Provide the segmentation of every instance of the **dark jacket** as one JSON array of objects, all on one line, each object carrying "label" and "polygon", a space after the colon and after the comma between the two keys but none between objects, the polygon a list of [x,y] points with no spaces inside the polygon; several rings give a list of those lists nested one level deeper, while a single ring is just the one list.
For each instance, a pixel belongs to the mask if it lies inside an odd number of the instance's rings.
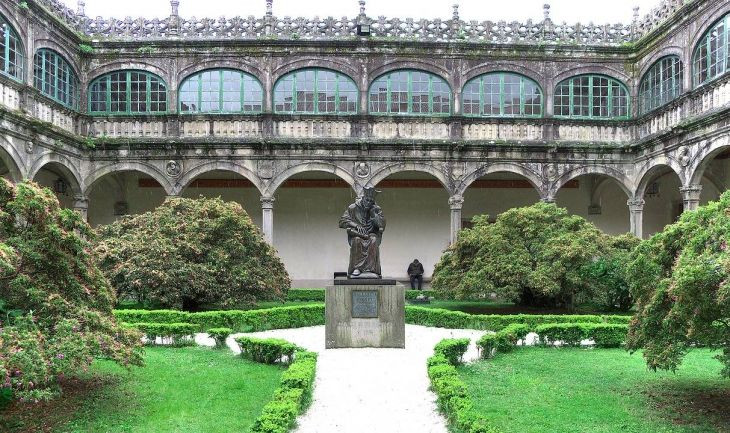
[{"label": "dark jacket", "polygon": [[414,263],[412,262],[409,266],[407,272],[409,276],[414,275],[421,275],[424,273],[424,269],[421,263]]}]

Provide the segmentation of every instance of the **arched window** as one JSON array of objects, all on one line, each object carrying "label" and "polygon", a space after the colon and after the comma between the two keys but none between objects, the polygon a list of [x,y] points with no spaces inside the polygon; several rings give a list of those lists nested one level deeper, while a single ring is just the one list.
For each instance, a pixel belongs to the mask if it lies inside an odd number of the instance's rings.
[{"label": "arched window", "polygon": [[144,114],[163,113],[167,111],[167,86],[161,78],[149,72],[133,70],[123,70],[109,73],[95,79],[89,87],[89,111],[94,114]]},{"label": "arched window", "polygon": [[2,30],[2,38],[0,38],[0,51],[3,55],[2,64],[0,64],[0,71],[21,81],[24,75],[24,68],[25,56],[21,41],[17,33],[3,16],[0,14],[0,26]]},{"label": "arched window", "polygon": [[278,113],[329,114],[357,114],[358,92],[355,82],[349,77],[341,73],[325,69],[307,68],[291,72],[278,79],[274,87],[274,111]]},{"label": "arched window", "polygon": [[371,84],[369,91],[369,112],[373,114],[427,115],[449,115],[451,111],[451,90],[445,80],[438,76],[428,72],[412,70],[399,70],[382,75]]},{"label": "arched window", "polygon": [[704,83],[724,74],[730,70],[730,12],[711,26],[699,41],[693,55],[693,82],[695,86]]},{"label": "arched window", "polygon": [[74,71],[66,60],[61,55],[54,51],[49,49],[39,49],[34,56],[34,86],[44,94],[66,106],[73,109],[78,108],[79,86],[79,81]]},{"label": "arched window", "polygon": [[665,104],[677,98],[682,93],[682,63],[678,56],[668,56],[660,59],[653,64],[644,75],[640,83],[639,92],[639,110],[640,114],[644,114]]},{"label": "arched window", "polygon": [[215,69],[199,72],[188,77],[181,84],[179,94],[180,113],[260,113],[262,109],[263,94],[262,87],[259,81],[251,75],[238,70],[224,69]]},{"label": "arched window", "polygon": [[566,79],[555,87],[554,106],[554,112],[556,116],[576,118],[623,119],[629,118],[629,94],[625,86],[619,81],[610,77],[598,75],[580,75]]},{"label": "arched window", "polygon": [[463,114],[469,116],[508,117],[537,117],[542,115],[542,91],[536,82],[519,74],[506,72],[496,72],[481,75],[469,80],[463,88],[462,97]]}]

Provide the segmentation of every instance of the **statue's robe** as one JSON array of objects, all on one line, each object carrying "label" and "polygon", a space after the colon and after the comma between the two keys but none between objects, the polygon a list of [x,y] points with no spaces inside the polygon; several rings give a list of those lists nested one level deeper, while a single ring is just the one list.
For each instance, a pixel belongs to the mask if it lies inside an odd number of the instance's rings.
[{"label": "statue's robe", "polygon": [[350,246],[350,257],[348,271],[348,275],[352,275],[353,271],[357,268],[362,273],[371,272],[381,277],[381,268],[379,256],[379,247],[382,237],[382,233],[385,227],[385,220],[381,213],[376,213],[374,209],[381,210],[376,204],[369,212],[360,205],[360,199],[353,204],[349,205],[340,219],[339,224],[340,228],[348,229],[351,222],[364,227],[369,235],[368,239],[364,239],[360,237],[348,230],[348,242]]}]

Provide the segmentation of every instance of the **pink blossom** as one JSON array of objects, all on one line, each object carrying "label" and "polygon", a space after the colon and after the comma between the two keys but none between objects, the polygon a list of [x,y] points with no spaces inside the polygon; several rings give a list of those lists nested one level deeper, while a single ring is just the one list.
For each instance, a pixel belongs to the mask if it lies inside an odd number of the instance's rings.
[{"label": "pink blossom", "polygon": [[58,353],[60,354],[57,354],[56,358],[59,359],[64,359],[65,357],[66,356],[62,353]]}]

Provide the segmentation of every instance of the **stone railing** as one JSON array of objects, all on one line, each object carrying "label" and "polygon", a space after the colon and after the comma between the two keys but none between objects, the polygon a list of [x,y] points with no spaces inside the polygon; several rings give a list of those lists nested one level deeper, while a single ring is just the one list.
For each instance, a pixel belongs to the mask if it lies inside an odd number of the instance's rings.
[{"label": "stone railing", "polygon": [[496,120],[479,120],[462,126],[462,136],[464,140],[543,140],[543,125],[532,123],[528,120],[525,120],[514,123],[504,123]]},{"label": "stone railing", "polygon": [[584,124],[571,122],[567,120],[563,123],[558,123],[556,141],[580,142],[593,143],[622,143],[631,141],[632,138],[631,127],[627,125],[614,125]]},{"label": "stone railing", "polygon": [[146,137],[153,138],[163,138],[167,137],[166,130],[166,121],[159,119],[151,120],[147,121],[138,119],[92,118],[89,123],[89,135],[95,137],[126,138],[142,138]]},{"label": "stone railing", "polygon": [[377,139],[449,139],[449,124],[447,118],[442,121],[429,119],[415,119],[411,120],[401,120],[395,121],[380,119],[372,123],[371,137]]},{"label": "stone railing", "polygon": [[205,119],[201,120],[197,119],[185,119],[180,122],[180,136],[184,138],[213,136],[214,137],[262,137],[262,132],[261,122],[257,120],[231,120]]},{"label": "stone railing", "polygon": [[40,120],[50,123],[59,128],[71,133],[76,133],[75,120],[75,116],[71,114],[68,110],[58,108],[53,104],[37,100],[34,104],[33,112],[34,116]]},{"label": "stone railing", "polygon": [[351,122],[314,119],[308,119],[304,120],[280,120],[274,121],[273,133],[275,137],[296,138],[347,138],[351,136]]},{"label": "stone railing", "polygon": [[549,16],[549,6],[545,5],[543,21],[510,22],[502,21],[464,21],[459,18],[458,7],[454,7],[452,19],[407,19],[379,17],[374,19],[365,15],[365,3],[361,2],[359,15],[352,18],[292,18],[288,17],[278,18],[273,15],[270,3],[267,13],[262,17],[181,18],[177,14],[177,5],[173,6],[172,16],[164,19],[132,18],[88,18],[82,9],[75,12],[57,0],[33,0],[55,14],[74,29],[94,38],[115,39],[162,39],[169,38],[202,39],[247,39],[270,38],[290,40],[348,39],[358,37],[358,24],[370,25],[370,37],[400,40],[441,41],[460,41],[492,43],[619,45],[637,40],[654,29],[687,4],[703,0],[664,0],[641,19],[636,8],[632,24],[597,25],[592,23],[584,25],[553,24]]},{"label": "stone railing", "polygon": [[14,110],[20,109],[20,91],[15,87],[0,81],[0,103],[7,108]]}]

